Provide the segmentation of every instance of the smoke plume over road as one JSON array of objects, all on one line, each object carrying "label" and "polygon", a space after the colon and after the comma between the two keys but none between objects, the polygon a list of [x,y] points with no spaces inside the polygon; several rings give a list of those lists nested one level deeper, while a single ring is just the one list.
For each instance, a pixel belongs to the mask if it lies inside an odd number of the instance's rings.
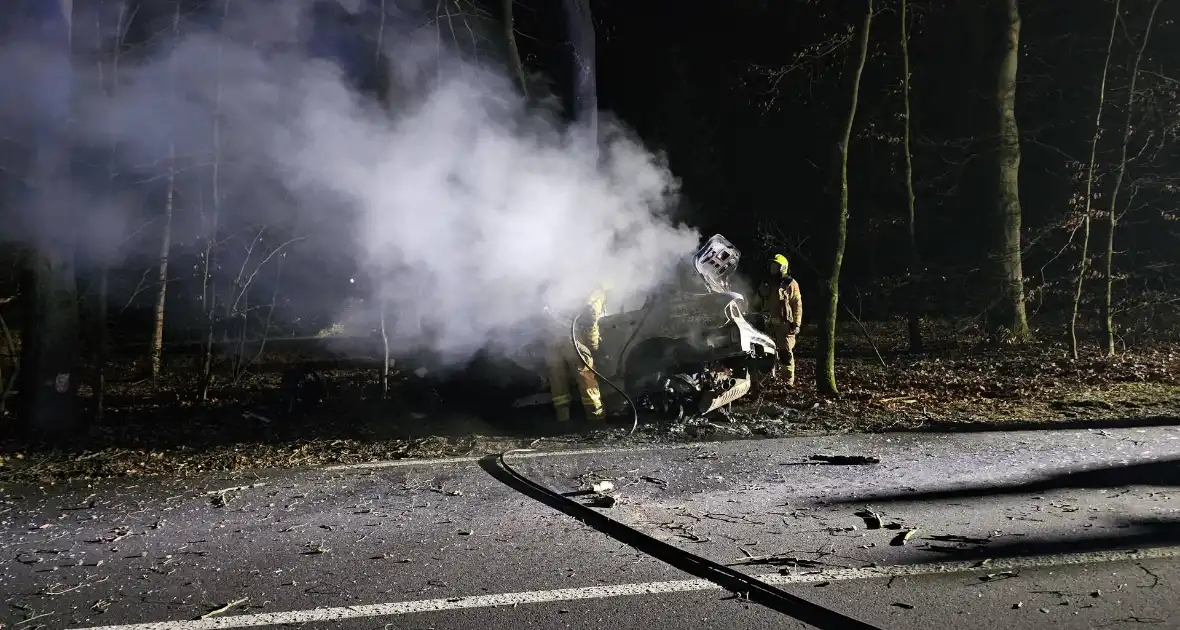
[{"label": "smoke plume over road", "polygon": [[[290,256],[317,261],[323,270],[351,258],[393,315],[394,344],[405,347],[429,337],[432,348],[458,359],[524,325],[546,305],[559,311],[574,310],[598,280],[608,282],[614,298],[641,296],[659,284],[698,244],[698,233],[673,221],[678,186],[665,164],[619,126],[602,119],[598,152],[580,130],[566,128],[554,115],[529,110],[498,63],[474,64],[440,46],[436,32],[409,18],[387,24],[383,41],[390,88],[387,104],[359,91],[345,73],[349,62],[313,54],[311,19],[307,2],[232,2],[223,25],[186,23],[179,41],[153,42],[151,52],[129,53],[120,65],[117,86],[107,74],[101,83],[84,64],[75,63],[72,140],[80,150],[96,155],[114,145],[120,172],[136,174],[137,181],[161,181],[172,164],[178,164],[178,242],[194,243],[209,224],[193,218],[213,207],[214,164],[223,231],[268,226],[267,247],[285,243]],[[124,208],[95,215],[119,228],[89,229],[80,235],[82,250],[113,251],[142,211]],[[282,279],[281,291],[307,300],[317,286],[313,264],[310,273]],[[127,203],[79,179],[68,185],[95,198],[94,209]],[[35,63],[5,70],[4,84],[27,79]],[[4,105],[13,120],[38,115],[11,101]],[[158,195],[141,195],[135,203],[153,212]]]}]

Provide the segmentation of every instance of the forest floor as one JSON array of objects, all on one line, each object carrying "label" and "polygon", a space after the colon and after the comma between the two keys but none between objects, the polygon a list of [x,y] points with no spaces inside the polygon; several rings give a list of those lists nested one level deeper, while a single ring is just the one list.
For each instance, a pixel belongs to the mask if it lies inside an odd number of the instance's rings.
[{"label": "forest floor", "polygon": [[630,425],[557,436],[546,418],[491,418],[447,404],[446,393],[415,391],[404,378],[395,379],[391,399],[382,402],[376,369],[337,367],[322,371],[333,393],[323,405],[289,412],[281,392],[282,372],[295,358],[276,358],[248,373],[237,385],[218,384],[210,402],[193,402],[193,373],[180,356],[154,385],[127,367],[111,377],[105,415],[67,447],[34,447],[11,440],[0,443],[0,482],[56,483],[63,480],[113,476],[189,475],[217,471],[302,467],[416,457],[468,456],[521,447],[564,449],[616,444],[666,443],[851,432],[1004,430],[1038,428],[1092,428],[1180,424],[1180,336],[1160,334],[1161,341],[1121,349],[1115,358],[1104,358],[1090,339],[1075,362],[1062,342],[997,347],[983,344],[964,323],[942,322],[925,325],[928,351],[918,354],[905,352],[904,321],[846,326],[836,368],[842,395],[834,399],[818,396],[814,386],[814,331],[806,328],[797,349],[799,385],[794,389],[772,384],[736,403],[730,416],[640,425],[634,435],[627,436]]}]

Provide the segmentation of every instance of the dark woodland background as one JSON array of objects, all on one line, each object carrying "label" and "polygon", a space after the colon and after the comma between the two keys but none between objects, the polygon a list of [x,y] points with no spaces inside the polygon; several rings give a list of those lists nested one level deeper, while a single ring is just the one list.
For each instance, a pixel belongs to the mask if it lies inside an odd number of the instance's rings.
[{"label": "dark woodland background", "polygon": [[[952,320],[990,343],[1039,343],[1068,348],[1075,304],[1078,352],[1111,355],[1170,336],[1178,299],[1180,147],[1180,49],[1176,48],[1178,3],[1161,0],[966,0],[948,3],[919,0],[671,2],[593,1],[599,106],[635,130],[650,148],[665,152],[684,192],[680,216],[706,235],[721,232],[743,250],[747,276],[758,277],[771,253],[786,252],[804,291],[809,324],[803,336],[818,339],[818,389],[835,391],[823,355],[836,356],[831,336],[853,336],[834,321],[886,322],[898,328],[901,350],[932,350],[923,327]],[[248,241],[257,225],[236,224],[230,199],[216,238],[209,238],[195,208],[208,179],[194,167],[177,176],[165,233],[165,182],[114,176],[115,187],[141,201],[143,227],[126,236],[116,263],[107,268],[55,241],[35,248],[9,239],[0,250],[3,396],[43,389],[63,364],[84,366],[69,385],[68,401],[28,408],[8,402],[4,424],[57,431],[103,415],[102,395],[120,364],[136,384],[169,371],[186,375],[172,403],[196,406],[231,396],[261,337],[308,336],[330,326],[341,302],[364,296],[346,252],[333,261],[293,244],[273,259],[271,249],[243,262],[239,248],[226,248],[210,271],[203,266],[213,251],[232,238]],[[555,0],[440,0],[439,5],[366,1],[358,8],[320,1],[312,13],[307,45],[345,67],[357,86],[377,100],[389,97],[383,75],[390,60],[373,53],[383,10],[437,31],[472,62],[504,69],[537,104],[555,100],[572,113],[571,52],[562,2]],[[95,51],[73,49],[76,72],[152,54],[174,32],[217,24],[227,0],[126,1],[120,37]],[[28,147],[55,138],[8,128],[0,149],[7,153],[0,213],[10,212],[21,186],[28,185]],[[6,30],[61,23],[58,1],[22,0],[24,9],[4,16]],[[74,29],[89,28],[90,17],[98,0],[74,0]],[[248,262],[266,278],[265,291],[241,285],[239,269]],[[208,354],[216,343],[243,337],[252,344]],[[257,306],[246,314],[225,307],[235,297]],[[211,287],[222,297],[210,313],[201,297]],[[48,27],[42,37],[67,48],[61,33]],[[855,92],[857,100],[848,143],[842,142]],[[162,246],[171,264],[159,282]],[[509,31],[519,49],[520,68],[510,53]],[[155,309],[161,288],[168,292],[165,311]],[[62,211],[62,220],[87,209],[79,204]],[[1016,62],[1014,90],[1002,80]],[[840,303],[833,313],[829,296],[837,285]],[[1016,128],[1005,124],[1004,109],[1014,111]],[[840,200],[845,166],[848,196]],[[291,226],[268,226],[290,236]]]}]

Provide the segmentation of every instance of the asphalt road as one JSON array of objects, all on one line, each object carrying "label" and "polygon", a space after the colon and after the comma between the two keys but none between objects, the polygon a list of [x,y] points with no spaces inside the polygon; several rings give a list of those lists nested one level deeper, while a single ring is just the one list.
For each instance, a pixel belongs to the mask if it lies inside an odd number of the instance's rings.
[{"label": "asphalt road", "polygon": [[[179,480],[102,481],[55,487],[7,487],[0,491],[0,621],[7,628],[104,628],[126,630],[300,626],[343,628],[789,628],[806,626],[685,574],[510,489],[468,459]],[[789,591],[887,629],[936,624],[951,628],[1120,627],[1180,618],[1180,604],[1171,589],[1180,575],[1179,428],[1121,430],[806,438],[510,458],[519,470],[557,490],[574,491],[597,481],[611,480],[618,503],[600,511],[684,549],[759,575]],[[872,455],[880,464],[832,466],[810,459],[815,455]],[[193,619],[234,603],[216,616]]]}]

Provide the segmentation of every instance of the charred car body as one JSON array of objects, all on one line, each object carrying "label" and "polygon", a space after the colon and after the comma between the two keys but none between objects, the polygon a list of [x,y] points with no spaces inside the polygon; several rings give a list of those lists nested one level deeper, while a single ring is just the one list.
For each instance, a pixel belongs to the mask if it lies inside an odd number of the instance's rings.
[{"label": "charred car body", "polygon": [[[605,379],[623,389],[640,410],[673,418],[707,414],[735,401],[750,391],[753,375],[772,371],[778,356],[773,339],[746,320],[746,298],[728,287],[741,253],[721,235],[714,235],[693,257],[686,282],[649,300],[641,309],[603,316],[599,321],[601,343],[594,355],[594,369],[601,376],[599,386],[608,400],[615,393]],[[516,397],[512,406],[519,408],[550,403],[543,344],[537,342],[511,358],[511,362],[533,374],[532,394]],[[503,380],[513,371],[496,370]]]}]

